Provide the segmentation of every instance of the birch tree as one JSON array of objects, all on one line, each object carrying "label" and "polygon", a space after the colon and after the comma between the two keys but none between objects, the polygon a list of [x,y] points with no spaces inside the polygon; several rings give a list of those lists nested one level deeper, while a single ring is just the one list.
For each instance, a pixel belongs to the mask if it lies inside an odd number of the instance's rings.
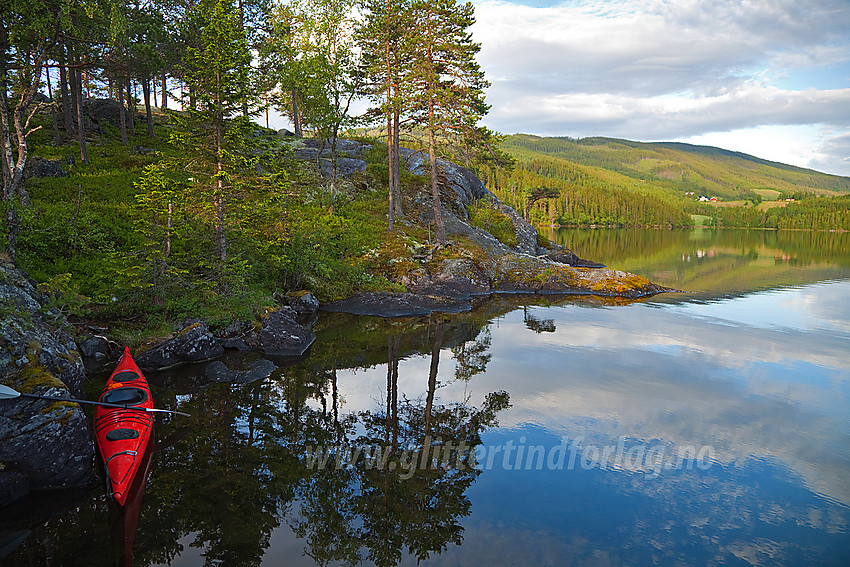
[{"label": "birch tree", "polygon": [[29,198],[23,184],[23,171],[28,155],[28,137],[41,126],[31,126],[32,118],[41,106],[36,100],[36,94],[41,84],[42,70],[50,51],[57,42],[60,4],[56,2],[47,2],[36,4],[28,0],[6,0],[0,19],[0,162],[2,166],[3,186],[2,197],[5,210],[6,252],[14,262],[16,258],[19,224],[17,205],[28,206]]}]

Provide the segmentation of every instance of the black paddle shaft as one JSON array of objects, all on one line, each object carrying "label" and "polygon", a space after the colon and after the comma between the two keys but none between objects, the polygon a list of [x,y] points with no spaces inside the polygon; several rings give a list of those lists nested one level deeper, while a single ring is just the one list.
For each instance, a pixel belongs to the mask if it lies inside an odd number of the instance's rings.
[{"label": "black paddle shaft", "polygon": [[148,408],[136,406],[95,401],[67,398],[54,397],[31,394],[19,393],[20,396],[29,398],[76,403],[96,405],[108,407],[149,412],[154,412],[171,413],[180,415],[189,416],[189,414],[176,411],[153,408]]}]

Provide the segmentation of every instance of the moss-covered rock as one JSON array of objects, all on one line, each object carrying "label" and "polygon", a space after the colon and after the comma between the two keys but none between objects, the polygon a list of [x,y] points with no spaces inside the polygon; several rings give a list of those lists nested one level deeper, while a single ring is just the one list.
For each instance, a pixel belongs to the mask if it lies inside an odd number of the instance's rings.
[{"label": "moss-covered rock", "polygon": [[617,270],[574,267],[548,261],[544,258],[534,258],[526,256],[510,256],[506,255],[498,260],[493,290],[497,292],[555,294],[563,293],[627,297],[632,298],[650,295],[672,290],[656,284],[641,276]]},{"label": "moss-covered rock", "polygon": [[186,326],[166,340],[136,356],[136,363],[144,370],[161,370],[189,363],[198,362],[215,358],[223,354],[224,350],[219,339],[214,336],[206,322],[200,321]]},{"label": "moss-covered rock", "polygon": [[[10,502],[33,490],[78,487],[95,481],[94,450],[86,417],[77,404],[21,397],[0,402],[0,461],[3,465],[0,475],[0,505]],[[1,262],[0,267],[0,297],[3,307],[0,317],[0,382],[22,393],[66,398],[81,393],[84,370],[77,348],[67,329],[68,325],[62,316],[45,309],[45,301],[29,278],[9,263]]]},{"label": "moss-covered rock", "polygon": [[35,282],[9,262],[0,261],[0,344],[0,376],[33,365],[42,367],[76,396],[80,393],[85,371],[75,343],[69,332],[69,325],[62,315],[45,309],[47,301],[37,290]]}]

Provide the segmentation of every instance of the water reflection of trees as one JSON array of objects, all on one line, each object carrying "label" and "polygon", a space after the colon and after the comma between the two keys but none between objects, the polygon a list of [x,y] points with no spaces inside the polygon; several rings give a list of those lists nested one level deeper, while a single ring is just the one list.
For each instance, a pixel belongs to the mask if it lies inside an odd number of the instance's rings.
[{"label": "water reflection of trees", "polygon": [[523,319],[527,328],[539,334],[545,332],[556,332],[556,327],[554,321],[555,320],[550,318],[546,319],[539,318],[528,312],[528,306],[523,306]]},{"label": "water reflection of trees", "polygon": [[552,231],[549,236],[555,241],[566,245],[583,257],[595,259],[623,269],[634,259],[652,257],[656,255],[673,259],[681,256],[682,250],[691,247],[695,249],[709,244],[724,249],[746,251],[756,249],[769,251],[773,254],[794,256],[804,265],[814,262],[823,262],[850,267],[850,237],[846,234],[817,231],[771,231],[736,229],[714,230],[688,230],[602,229],[594,230],[565,228]]},{"label": "water reflection of trees", "polygon": [[307,540],[309,555],[322,565],[335,561],[351,566],[367,560],[381,566],[396,565],[407,553],[421,561],[446,549],[449,544],[461,544],[463,537],[462,519],[470,513],[470,502],[465,493],[481,472],[476,468],[474,448],[481,442],[480,435],[483,430],[496,424],[496,413],[508,406],[508,396],[504,391],[488,395],[481,408],[472,407],[467,400],[446,404],[437,403],[438,372],[445,331],[444,325],[438,321],[433,327],[429,373],[424,398],[398,400],[398,337],[389,337],[387,342],[388,364],[386,406],[380,410],[360,412],[356,419],[365,432],[348,441],[353,451],[360,451],[342,472],[326,467],[319,470],[302,485],[299,497],[302,513],[291,522],[296,534]]},{"label": "water reflection of trees", "polygon": [[[157,400],[166,408],[178,405],[193,416],[185,420],[159,423],[161,437],[186,424],[192,432],[181,442],[157,452],[140,516],[134,556],[134,565],[167,564],[190,548],[197,548],[205,565],[260,565],[274,530],[286,522],[304,543],[306,554],[322,565],[333,561],[353,566],[366,560],[381,565],[397,565],[406,554],[421,560],[463,541],[462,519],[471,512],[467,491],[480,473],[474,461],[474,450],[484,429],[495,425],[498,412],[509,405],[506,392],[490,394],[479,408],[466,399],[443,402],[438,395],[438,371],[444,349],[452,349],[459,379],[467,380],[486,368],[490,334],[479,334],[483,323],[453,323],[437,319],[409,322],[406,326],[359,323],[360,340],[350,343],[348,330],[333,330],[306,361],[275,374],[271,379],[248,385],[215,384],[178,395],[165,383]],[[99,490],[90,502],[48,522],[9,558],[14,564],[30,564],[23,558],[42,555],[39,548],[49,541],[54,562],[63,565],[110,565],[118,562],[119,551],[112,549],[109,516]],[[336,369],[369,366],[387,364],[386,398],[374,409],[351,414],[341,406]],[[422,392],[414,398],[399,392],[399,361],[406,356],[430,356],[430,374],[421,377]],[[367,447],[341,468],[332,460],[327,467],[307,467],[307,448]],[[385,452],[383,467],[375,464],[373,447]],[[80,546],[84,540],[97,549]]]}]

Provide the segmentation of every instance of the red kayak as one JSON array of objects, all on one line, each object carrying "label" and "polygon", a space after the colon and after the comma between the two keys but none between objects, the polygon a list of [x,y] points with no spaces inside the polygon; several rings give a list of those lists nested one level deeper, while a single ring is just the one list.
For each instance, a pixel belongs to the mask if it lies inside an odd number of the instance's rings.
[{"label": "red kayak", "polygon": [[138,471],[151,436],[153,425],[153,414],[142,409],[132,408],[153,408],[150,389],[146,379],[132,358],[129,348],[125,346],[125,351],[107,382],[100,397],[99,402],[129,406],[124,408],[98,406],[95,412],[94,425],[97,445],[104,463],[104,467],[107,477],[107,492],[119,505],[123,506]]}]

